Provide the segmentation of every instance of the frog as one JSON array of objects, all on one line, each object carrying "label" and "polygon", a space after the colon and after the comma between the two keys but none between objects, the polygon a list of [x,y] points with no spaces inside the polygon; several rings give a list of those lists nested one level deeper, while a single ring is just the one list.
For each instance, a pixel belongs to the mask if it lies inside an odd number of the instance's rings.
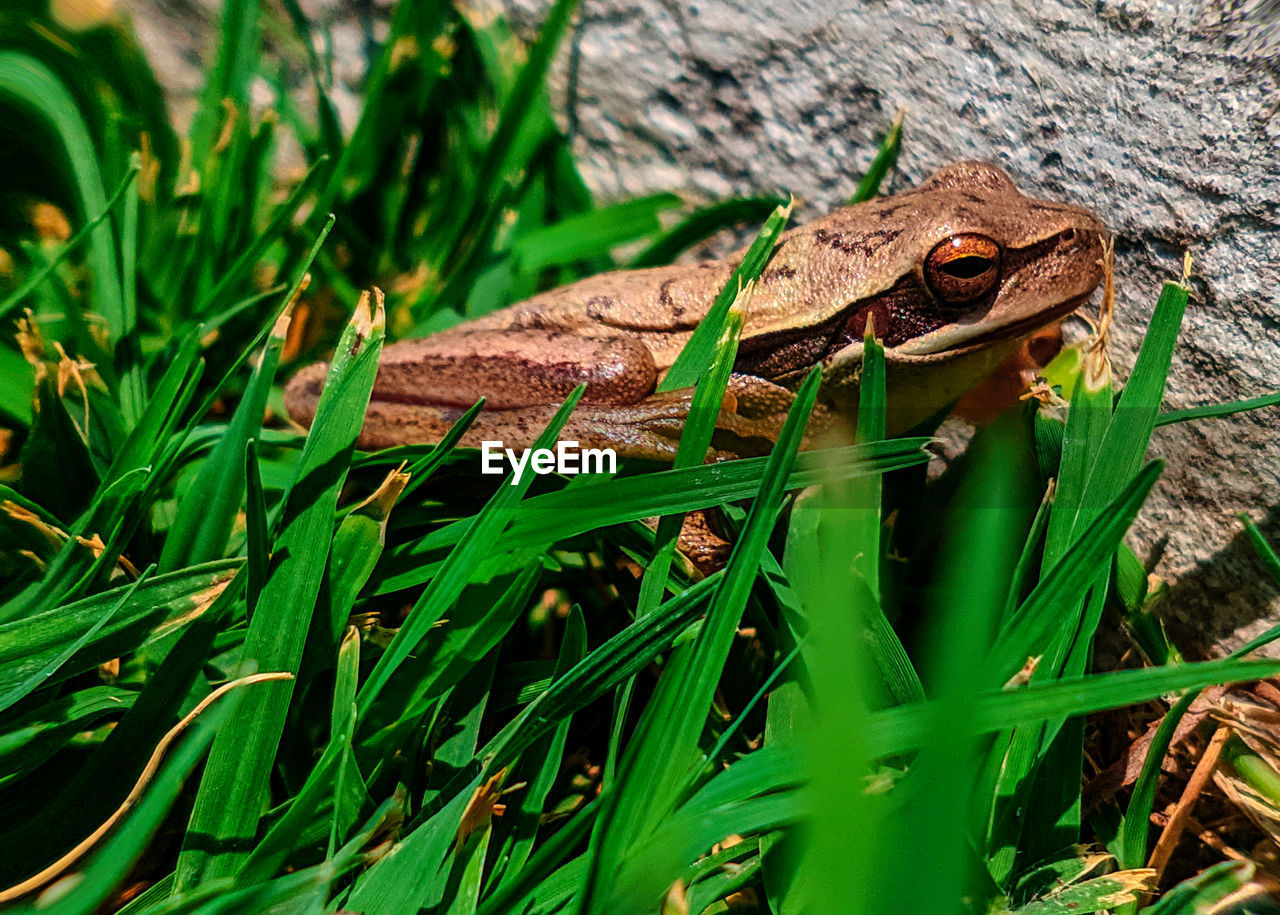
[{"label": "frog", "polygon": [[[836,209],[784,233],[745,301],[740,340],[707,459],[764,454],[774,445],[800,382],[818,365],[822,376],[803,447],[851,430],[856,417],[866,333],[870,330],[884,350],[887,394],[886,427],[891,436],[919,426],[984,380],[1031,335],[1081,307],[1101,283],[1105,226],[1093,212],[1080,206],[1023,195],[1001,167],[980,161],[962,161],[940,168],[912,189]],[[658,390],[662,380],[746,253],[744,248],[722,259],[602,273],[534,296],[431,336],[394,343],[383,351],[358,444],[365,449],[438,442],[480,397],[485,406],[461,438],[464,448],[495,441],[516,449],[530,448],[567,396],[583,382],[586,391],[558,437],[584,448],[612,448],[619,458],[673,461],[694,389]],[[318,362],[299,371],[285,388],[285,404],[292,418],[306,425],[313,419],[328,366]]]}]

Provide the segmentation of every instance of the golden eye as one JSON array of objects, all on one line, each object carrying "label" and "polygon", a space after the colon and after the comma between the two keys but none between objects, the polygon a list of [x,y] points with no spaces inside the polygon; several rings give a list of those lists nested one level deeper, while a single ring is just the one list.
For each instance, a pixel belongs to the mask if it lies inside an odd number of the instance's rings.
[{"label": "golden eye", "polygon": [[949,304],[963,304],[985,296],[996,287],[1000,279],[1001,253],[999,245],[991,239],[979,234],[965,233],[951,236],[935,246],[925,259],[923,270],[926,282],[932,292],[942,301]]}]

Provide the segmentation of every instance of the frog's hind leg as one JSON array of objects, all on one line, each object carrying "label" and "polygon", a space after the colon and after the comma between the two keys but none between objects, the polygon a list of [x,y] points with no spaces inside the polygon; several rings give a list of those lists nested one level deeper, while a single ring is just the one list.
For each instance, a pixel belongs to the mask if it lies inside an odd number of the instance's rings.
[{"label": "frog's hind leg", "polygon": [[[633,403],[580,403],[568,420],[557,439],[578,442],[580,448],[613,449],[617,457],[669,461],[674,459],[691,405],[693,388],[653,393]],[[769,453],[794,399],[792,391],[755,376],[734,375],[730,378],[706,460],[716,460]],[[455,405],[405,402],[390,398],[379,398],[376,386],[359,440],[360,447],[371,450],[409,443],[439,442],[470,405],[459,402],[477,392],[467,390]],[[530,448],[558,410],[559,402],[539,403],[494,409],[494,401],[503,402],[502,397],[492,397],[460,441],[462,447],[482,448],[487,441],[516,449]],[[285,388],[288,412],[299,422],[311,423],[328,366],[317,363],[300,371]],[[811,418],[810,432],[827,425],[827,412],[819,405]],[[507,397],[520,396],[507,381]]]},{"label": "frog's hind leg", "polygon": [[[569,417],[557,439],[562,442],[577,442],[580,449],[612,449],[617,457],[670,462],[674,459],[692,402],[693,388],[652,394],[633,404],[580,403]],[[769,453],[794,398],[793,392],[757,378],[734,376],[729,383],[706,460],[718,460]],[[406,411],[403,404],[373,399],[369,406],[359,444],[367,450],[411,442],[438,442],[465,412],[465,408],[420,405]],[[459,442],[464,447],[482,448],[486,442],[517,449],[530,448],[558,411],[559,402],[482,411]],[[826,428],[826,410],[816,406],[810,429]]]}]

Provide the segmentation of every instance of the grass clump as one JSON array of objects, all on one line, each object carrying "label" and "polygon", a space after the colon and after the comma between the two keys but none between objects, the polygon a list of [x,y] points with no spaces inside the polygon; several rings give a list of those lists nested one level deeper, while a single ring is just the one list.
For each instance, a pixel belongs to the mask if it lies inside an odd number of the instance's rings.
[{"label": "grass clump", "polygon": [[[883,351],[867,339],[856,446],[798,451],[819,376],[804,381],[772,455],[703,466],[742,324],[742,303],[789,214],[778,198],[747,198],[693,211],[671,194],[602,206],[592,201],[551,113],[544,77],[574,10],[561,0],[526,49],[503,21],[444,4],[400,3],[350,139],[338,129],[321,57],[309,55],[316,107],[304,113],[259,55],[263,22],[313,48],[311,25],[291,1],[279,23],[255,3],[227,0],[218,54],[188,136],[174,135],[153,77],[122,27],[109,24],[76,45],[35,5],[5,10],[0,51],[0,106],[38,152],[39,169],[0,185],[13,217],[1,227],[0,313],[13,324],[0,348],[0,408],[8,434],[0,496],[0,883],[16,911],[704,912],[742,905],[761,911],[1180,911],[1261,892],[1256,865],[1211,867],[1171,888],[1146,867],[1160,761],[1197,688],[1276,674],[1280,663],[1254,659],[1185,663],[1149,615],[1140,565],[1122,539],[1162,469],[1144,455],[1156,425],[1273,404],[1275,398],[1162,415],[1159,408],[1188,290],[1166,284],[1134,372],[1117,395],[1102,346],[1067,351],[1048,371],[1055,390],[985,427],[940,479],[926,480],[924,438],[886,439]],[[424,333],[609,266],[622,245],[640,249],[632,264],[664,263],[720,227],[764,222],[759,241],[666,381],[696,389],[673,467],[627,467],[617,478],[537,478],[494,487],[454,445],[474,410],[443,443],[364,453],[354,447],[384,338]],[[1085,810],[1081,790],[1087,713],[1179,693],[1130,792]],[[331,318],[352,304],[312,428],[305,434],[281,417],[282,374],[335,343]],[[711,507],[738,531],[727,566],[699,579],[675,555],[681,518]],[[1152,663],[1112,673],[1093,669],[1092,646],[1120,609]],[[308,172],[280,193],[273,154],[287,131],[305,150]],[[897,123],[857,192],[874,196],[897,155]],[[1225,753],[1265,788],[1265,760],[1240,743]],[[276,89],[271,113],[254,112],[249,87],[263,77]],[[550,444],[577,401],[575,393],[541,437]],[[1249,529],[1264,562],[1280,568],[1264,537]]]}]

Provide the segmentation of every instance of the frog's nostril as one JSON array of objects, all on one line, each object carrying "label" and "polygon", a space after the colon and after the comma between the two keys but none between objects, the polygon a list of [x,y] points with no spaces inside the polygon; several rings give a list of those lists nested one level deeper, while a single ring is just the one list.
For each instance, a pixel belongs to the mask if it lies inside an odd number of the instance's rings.
[{"label": "frog's nostril", "polygon": [[1066,242],[1073,242],[1076,238],[1076,230],[1073,228],[1067,228],[1061,235],[1062,240]]}]

